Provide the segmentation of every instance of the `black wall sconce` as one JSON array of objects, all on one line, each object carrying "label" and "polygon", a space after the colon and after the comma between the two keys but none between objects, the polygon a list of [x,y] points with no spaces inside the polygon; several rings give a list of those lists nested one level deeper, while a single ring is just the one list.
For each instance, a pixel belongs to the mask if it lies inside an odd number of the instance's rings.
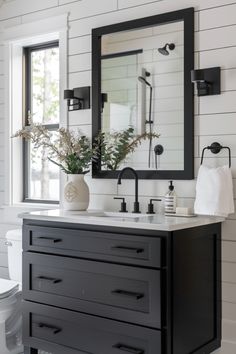
[{"label": "black wall sconce", "polygon": [[64,99],[68,100],[67,101],[68,111],[72,111],[86,109],[90,109],[90,87],[81,87],[79,88],[75,88],[71,90],[70,89],[64,90]]},{"label": "black wall sconce", "polygon": [[198,96],[216,95],[221,93],[221,80],[220,67],[215,67],[211,68],[196,70],[192,70],[191,73],[191,80],[192,82],[197,84],[197,88]]}]

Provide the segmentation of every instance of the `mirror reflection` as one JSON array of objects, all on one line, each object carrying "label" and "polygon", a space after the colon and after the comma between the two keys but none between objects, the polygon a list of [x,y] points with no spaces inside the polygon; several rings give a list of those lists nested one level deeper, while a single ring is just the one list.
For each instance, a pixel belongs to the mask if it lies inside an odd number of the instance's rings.
[{"label": "mirror reflection", "polygon": [[184,79],[184,40],[183,21],[103,35],[101,42],[101,81],[102,103],[102,132],[111,133],[127,130],[132,127],[136,136],[146,133],[155,133],[160,134],[159,138],[151,138],[143,140],[133,153],[129,154],[126,158],[117,168],[120,169],[129,166],[139,170],[184,170],[184,91],[183,87]]}]

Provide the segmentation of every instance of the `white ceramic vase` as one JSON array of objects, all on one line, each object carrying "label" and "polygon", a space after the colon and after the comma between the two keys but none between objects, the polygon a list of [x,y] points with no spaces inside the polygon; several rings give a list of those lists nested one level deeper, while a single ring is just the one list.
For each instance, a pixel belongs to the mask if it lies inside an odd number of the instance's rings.
[{"label": "white ceramic vase", "polygon": [[85,180],[84,179],[84,174],[68,174],[68,180],[64,188],[64,195],[63,208],[66,210],[83,211],[87,210],[89,203],[89,189],[87,184]]}]

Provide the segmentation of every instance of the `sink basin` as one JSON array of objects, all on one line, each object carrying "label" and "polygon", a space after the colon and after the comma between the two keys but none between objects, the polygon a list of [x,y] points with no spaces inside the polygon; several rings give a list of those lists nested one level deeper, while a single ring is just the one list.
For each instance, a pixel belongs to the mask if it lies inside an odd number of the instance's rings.
[{"label": "sink basin", "polygon": [[104,212],[105,216],[108,217],[117,217],[134,218],[146,217],[148,216],[147,214],[137,213],[131,213],[115,212]]},{"label": "sink basin", "polygon": [[70,210],[70,214],[72,214],[83,217],[96,218],[111,218],[116,219],[120,218],[125,219],[134,219],[145,218],[150,217],[150,215],[142,213],[128,213],[118,212],[100,211],[91,211],[93,210],[85,212],[71,211]]},{"label": "sink basin", "polygon": [[106,211],[100,210],[102,211],[95,211],[92,210],[84,212],[72,211],[68,212],[77,216],[78,216],[86,218],[95,219],[97,218],[102,219],[104,218],[108,220],[108,219],[116,221],[127,220],[134,221],[132,222],[137,222],[140,220],[146,221],[150,220],[150,217],[153,218],[153,215],[149,214],[139,213],[134,213],[112,212]]}]

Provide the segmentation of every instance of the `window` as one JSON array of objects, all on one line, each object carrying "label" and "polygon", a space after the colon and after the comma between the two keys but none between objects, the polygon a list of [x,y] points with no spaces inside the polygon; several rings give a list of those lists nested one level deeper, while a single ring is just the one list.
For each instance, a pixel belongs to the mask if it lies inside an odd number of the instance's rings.
[{"label": "window", "polygon": [[[25,120],[24,124],[29,127],[32,122],[42,124],[52,132],[57,130],[59,126],[59,50],[58,41],[27,47],[24,48],[24,70],[25,74],[24,87],[24,114]],[[37,202],[55,203],[59,201],[59,168],[47,159],[47,150],[44,148],[36,149],[32,143],[24,141],[23,146],[23,178],[24,184],[23,193],[24,201]]]}]

